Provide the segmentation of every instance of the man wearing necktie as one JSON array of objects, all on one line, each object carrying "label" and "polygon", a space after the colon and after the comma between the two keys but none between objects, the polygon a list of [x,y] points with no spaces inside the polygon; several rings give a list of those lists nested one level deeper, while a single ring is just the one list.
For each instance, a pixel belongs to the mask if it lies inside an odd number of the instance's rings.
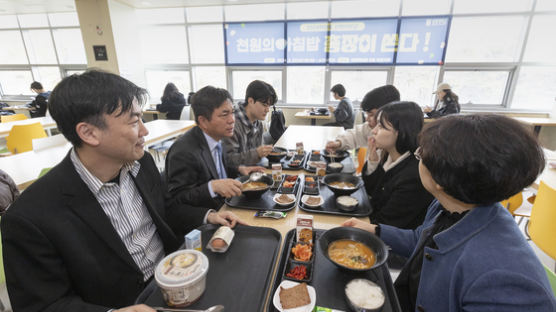
[{"label": "man wearing necktie", "polygon": [[[233,136],[235,121],[231,95],[224,89],[207,86],[197,92],[192,99],[192,107],[197,125],[177,140],[170,149],[166,159],[166,167],[165,176],[168,187],[167,199],[169,219],[175,221],[174,229],[178,232],[180,225],[180,215],[183,209],[207,208],[218,210],[224,203],[225,198],[241,195],[241,183],[233,178],[239,175],[247,175],[254,171],[263,171],[264,168],[256,166],[235,166],[227,164],[225,156],[225,148],[221,143],[221,139]],[[194,206],[186,208],[182,205]]]}]

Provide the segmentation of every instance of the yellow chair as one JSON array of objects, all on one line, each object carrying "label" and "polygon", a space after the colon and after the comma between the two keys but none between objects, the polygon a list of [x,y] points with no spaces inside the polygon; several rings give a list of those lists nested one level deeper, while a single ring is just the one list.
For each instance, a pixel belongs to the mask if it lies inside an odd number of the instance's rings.
[{"label": "yellow chair", "polygon": [[542,250],[553,259],[556,259],[556,243],[554,240],[556,236],[556,189],[552,188],[542,181],[541,181],[532,210],[528,227],[529,234],[533,242]]},{"label": "yellow chair", "polygon": [[2,123],[14,121],[23,120],[29,119],[28,118],[26,115],[22,114],[15,114],[11,115],[4,115],[0,116],[0,120]]},{"label": "yellow chair", "polygon": [[367,152],[367,148],[365,147],[360,147],[357,156],[358,164],[358,168],[356,169],[356,173],[359,174],[361,173],[366,159],[365,159]]},{"label": "yellow chair", "polygon": [[523,197],[522,192],[519,192],[508,199],[501,201],[502,206],[503,206],[514,216],[515,216],[514,212],[522,205],[523,201]]},{"label": "yellow chair", "polygon": [[41,124],[38,122],[33,124],[23,125],[14,125],[6,138],[7,146],[11,153],[15,154],[24,152],[32,150],[32,140],[38,138],[42,138],[47,136]]}]

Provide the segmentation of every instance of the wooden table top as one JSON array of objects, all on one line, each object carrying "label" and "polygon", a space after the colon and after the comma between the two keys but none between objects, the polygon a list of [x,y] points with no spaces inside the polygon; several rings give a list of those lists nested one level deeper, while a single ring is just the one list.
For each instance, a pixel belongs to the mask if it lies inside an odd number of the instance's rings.
[{"label": "wooden table top", "polygon": [[33,118],[22,120],[0,123],[0,137],[4,137],[8,135],[13,125],[25,125],[40,122],[44,129],[46,130],[47,129],[54,128],[57,126],[55,121],[50,117],[36,117],[38,118]]},{"label": "wooden table top", "polygon": [[556,119],[547,118],[533,117],[511,117],[523,123],[534,126],[556,126]]},{"label": "wooden table top", "polygon": [[24,110],[29,111],[33,109],[32,107],[28,107],[24,105],[16,105],[14,106],[4,107],[1,109],[6,111],[15,110]]}]

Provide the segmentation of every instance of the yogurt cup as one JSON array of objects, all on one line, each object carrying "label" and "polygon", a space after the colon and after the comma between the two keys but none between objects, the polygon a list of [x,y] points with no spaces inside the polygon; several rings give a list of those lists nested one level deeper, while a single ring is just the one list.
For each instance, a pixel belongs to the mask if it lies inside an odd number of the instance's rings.
[{"label": "yogurt cup", "polygon": [[208,259],[202,252],[195,250],[188,249],[177,251],[165,257],[157,266],[155,272],[155,278],[156,282],[160,288],[167,305],[171,307],[184,307],[189,305],[198,300],[205,290],[206,282],[206,277],[209,267],[209,263]]}]

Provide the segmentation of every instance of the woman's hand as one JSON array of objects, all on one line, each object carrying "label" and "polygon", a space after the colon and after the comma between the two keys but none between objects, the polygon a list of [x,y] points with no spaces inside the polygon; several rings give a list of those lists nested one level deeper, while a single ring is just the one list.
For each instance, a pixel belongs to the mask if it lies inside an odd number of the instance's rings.
[{"label": "woman's hand", "polygon": [[357,228],[376,234],[375,231],[377,225],[365,222],[355,218],[350,218],[343,223],[342,226],[348,227],[352,227]]},{"label": "woman's hand", "polygon": [[374,137],[375,136],[372,136],[368,138],[368,160],[371,162],[378,162],[379,160],[379,156],[377,152],[376,141]]}]

